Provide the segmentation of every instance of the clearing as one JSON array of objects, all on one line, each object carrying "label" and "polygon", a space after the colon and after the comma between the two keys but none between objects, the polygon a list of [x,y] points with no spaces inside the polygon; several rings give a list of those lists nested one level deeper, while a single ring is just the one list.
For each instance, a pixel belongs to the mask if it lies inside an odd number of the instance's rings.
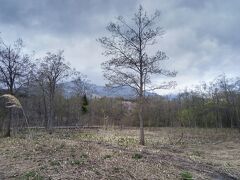
[{"label": "clearing", "polygon": [[240,135],[236,130],[224,129],[202,129],[180,128],[156,128],[146,129],[145,133],[146,139],[146,146],[142,146],[138,145],[138,129],[124,129],[122,130],[116,129],[80,130],[82,129],[70,130],[57,130],[51,135],[42,130],[31,130],[31,137],[23,133],[19,134],[11,138],[0,138],[0,179],[67,179],[173,179],[236,179],[240,179]]}]

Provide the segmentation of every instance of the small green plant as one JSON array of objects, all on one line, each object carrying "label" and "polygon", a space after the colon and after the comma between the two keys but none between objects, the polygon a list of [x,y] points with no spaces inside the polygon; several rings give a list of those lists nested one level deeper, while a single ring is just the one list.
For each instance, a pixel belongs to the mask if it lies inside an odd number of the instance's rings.
[{"label": "small green plant", "polygon": [[50,160],[50,165],[53,166],[60,166],[60,162],[56,160]]},{"label": "small green plant", "polygon": [[70,153],[71,157],[75,158],[76,154],[75,156],[75,150],[72,146]]},{"label": "small green plant", "polygon": [[45,178],[37,173],[39,172],[37,172],[33,170],[28,172],[27,172],[20,177],[20,180],[42,180]]},{"label": "small green plant", "polygon": [[55,147],[55,151],[58,151],[63,149],[66,145],[63,143],[61,143],[61,144]]},{"label": "small green plant", "polygon": [[75,155],[71,157],[73,157],[73,160],[70,161],[70,164],[73,165],[77,165],[84,164],[84,163],[88,157],[88,155],[84,153],[80,154],[80,159],[75,159],[76,156]]},{"label": "small green plant", "polygon": [[106,155],[102,158],[105,159],[109,159],[113,156],[109,155]]},{"label": "small green plant", "polygon": [[82,159],[80,160],[75,160],[77,159],[70,161],[70,164],[73,165],[78,165],[83,164],[83,160]]},{"label": "small green plant", "polygon": [[88,155],[84,153],[83,152],[80,156],[80,158],[84,159],[89,157],[88,156]]},{"label": "small green plant", "polygon": [[126,146],[137,144],[137,143],[136,139],[129,137],[120,137],[117,142],[119,146],[125,146],[128,147]]},{"label": "small green plant", "polygon": [[137,160],[142,158],[144,156],[142,154],[136,153],[132,156],[132,158]]},{"label": "small green plant", "polygon": [[193,177],[191,173],[187,171],[185,171],[181,173],[181,179],[184,180],[193,180]]},{"label": "small green plant", "polygon": [[113,167],[113,173],[120,173],[120,168],[116,167]]},{"label": "small green plant", "polygon": [[96,140],[97,137],[92,133],[88,132],[84,132],[82,133],[83,132],[79,133],[76,137],[79,139],[84,140]]},{"label": "small green plant", "polygon": [[200,152],[200,151],[193,151],[193,153],[192,154],[199,157],[203,154]]}]

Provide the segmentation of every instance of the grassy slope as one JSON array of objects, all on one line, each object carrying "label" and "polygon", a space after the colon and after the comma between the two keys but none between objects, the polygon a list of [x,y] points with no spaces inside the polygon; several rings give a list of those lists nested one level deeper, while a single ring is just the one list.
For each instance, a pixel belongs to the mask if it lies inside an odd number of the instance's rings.
[{"label": "grassy slope", "polygon": [[32,137],[28,138],[20,134],[13,138],[0,138],[0,179],[83,179],[180,179],[182,173],[190,172],[194,179],[236,179],[240,177],[240,135],[235,131],[225,129],[221,130],[210,129],[206,130],[202,129],[189,129],[156,128],[146,131],[146,146],[138,146],[138,131],[133,129],[125,130],[90,130],[86,131],[66,130],[58,130],[54,134],[50,135],[42,131],[38,131],[32,132]]}]

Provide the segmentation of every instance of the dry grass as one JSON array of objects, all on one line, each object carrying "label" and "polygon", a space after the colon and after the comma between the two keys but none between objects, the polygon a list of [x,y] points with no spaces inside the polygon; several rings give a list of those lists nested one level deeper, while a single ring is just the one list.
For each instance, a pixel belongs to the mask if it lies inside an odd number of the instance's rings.
[{"label": "dry grass", "polygon": [[[186,171],[193,175],[194,179],[236,179],[240,177],[240,149],[239,134],[235,131],[226,129],[222,130],[208,129],[185,129],[163,128],[146,129],[146,146],[138,146],[138,130],[131,129],[123,130],[57,130],[54,134],[50,135],[42,131],[36,131],[33,135],[32,139],[24,139],[24,135],[13,138],[4,138],[0,139],[0,179],[77,179],[181,179],[181,173]],[[179,140],[183,132],[183,137]]]},{"label": "dry grass", "polygon": [[0,97],[6,99],[7,100],[6,103],[6,108],[14,108],[12,107],[22,109],[22,106],[19,100],[14,96],[10,94],[5,94],[1,96]]},{"label": "dry grass", "polygon": [[[10,109],[14,108],[19,109],[22,111],[26,125],[28,126],[26,127],[30,127],[29,126],[26,114],[25,113],[24,109],[20,102],[14,95],[8,94],[3,94],[5,95],[1,95],[0,98],[4,98],[6,100],[5,105],[6,108],[10,108]],[[28,129],[28,137],[31,137],[32,134],[30,130]]]}]

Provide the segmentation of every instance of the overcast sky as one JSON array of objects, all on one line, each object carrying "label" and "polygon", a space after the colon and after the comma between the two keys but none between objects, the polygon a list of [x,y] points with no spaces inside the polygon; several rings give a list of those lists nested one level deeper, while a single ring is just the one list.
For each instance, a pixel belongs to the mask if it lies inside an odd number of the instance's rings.
[{"label": "overcast sky", "polygon": [[[43,56],[46,52],[51,51],[56,52],[60,49],[64,49],[66,60],[70,62],[73,67],[87,75],[91,82],[100,85],[105,85],[100,64],[108,59],[100,54],[104,51],[96,41],[96,39],[108,33],[105,28],[110,21],[114,21],[115,18],[120,15],[127,18],[132,16],[140,4],[141,4],[149,15],[157,9],[161,11],[161,20],[159,23],[164,29],[166,33],[160,40],[157,48],[166,52],[170,59],[167,64],[169,68],[178,71],[178,75],[175,79],[178,85],[175,90],[163,91],[157,91],[161,94],[175,92],[179,89],[183,89],[188,86],[189,87],[202,81],[211,81],[217,76],[223,73],[230,77],[240,76],[240,0],[140,0],[136,1],[132,0],[0,0],[0,35],[6,43],[11,43],[18,38],[23,38],[26,50],[30,52],[35,50],[36,56]],[[161,76],[154,80],[157,83],[174,79],[166,78]]]}]

